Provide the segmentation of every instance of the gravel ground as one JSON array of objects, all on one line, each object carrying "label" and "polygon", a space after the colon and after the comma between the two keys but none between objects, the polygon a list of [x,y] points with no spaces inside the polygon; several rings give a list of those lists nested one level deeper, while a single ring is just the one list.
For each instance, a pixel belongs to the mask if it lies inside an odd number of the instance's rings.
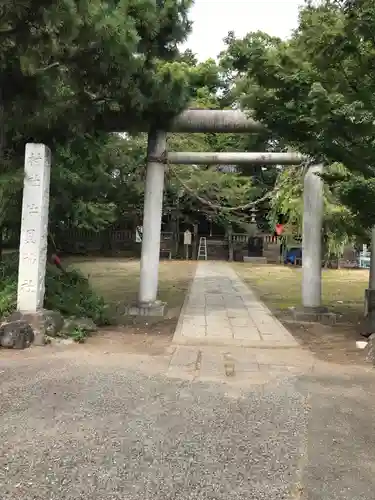
[{"label": "gravel ground", "polygon": [[35,359],[2,366],[0,425],[0,499],[107,499],[137,500],[154,499],[278,499],[289,498],[288,494],[295,481],[301,445],[306,434],[306,410],[303,396],[295,390],[291,381],[285,380],[282,385],[267,386],[251,392],[231,393],[222,385],[184,382],[168,379],[160,375],[149,375],[117,365],[110,367],[92,361],[83,364],[65,358],[40,361]]},{"label": "gravel ground", "polygon": [[105,358],[98,354],[85,358],[76,353],[61,355],[0,360],[0,500],[106,499],[147,500],[163,499],[268,500],[298,499],[351,500],[373,499],[375,462],[374,445],[374,376],[316,375],[296,378],[291,376],[247,389],[216,383],[190,382],[170,379],[150,369],[155,360],[128,355]]},{"label": "gravel ground", "polygon": [[307,455],[304,476],[308,500],[370,500],[374,499],[375,479],[375,385],[374,374],[365,374],[348,375],[343,367],[341,374],[301,378],[296,387],[309,393],[310,410],[309,414]]}]

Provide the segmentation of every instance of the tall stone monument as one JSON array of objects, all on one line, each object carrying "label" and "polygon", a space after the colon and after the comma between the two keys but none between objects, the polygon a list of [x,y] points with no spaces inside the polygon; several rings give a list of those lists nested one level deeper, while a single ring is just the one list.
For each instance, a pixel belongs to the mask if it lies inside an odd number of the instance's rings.
[{"label": "tall stone monument", "polygon": [[21,230],[20,240],[17,309],[23,313],[33,313],[43,308],[45,289],[45,278],[47,254],[48,223],[51,157],[50,149],[42,144],[27,143],[25,153],[25,171],[23,195]]},{"label": "tall stone monument", "polygon": [[37,345],[45,345],[46,335],[54,335],[62,328],[64,321],[60,312],[44,310],[45,280],[47,257],[48,227],[49,193],[51,161],[50,151],[44,144],[27,144],[25,154],[25,170],[20,241],[17,304],[17,310],[0,323],[0,347],[19,349],[23,349],[33,343]]}]

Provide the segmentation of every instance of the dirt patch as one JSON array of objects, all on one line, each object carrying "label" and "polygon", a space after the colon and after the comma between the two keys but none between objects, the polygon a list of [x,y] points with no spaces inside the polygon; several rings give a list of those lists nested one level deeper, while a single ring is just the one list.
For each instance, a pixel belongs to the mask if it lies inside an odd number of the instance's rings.
[{"label": "dirt patch", "polygon": [[319,360],[331,362],[337,364],[349,364],[368,365],[365,361],[364,351],[356,348],[356,340],[365,340],[351,325],[339,325],[331,326],[314,323],[298,323],[290,321],[290,317],[279,315],[279,319],[283,322],[285,326],[299,342],[303,346],[309,349]]},{"label": "dirt patch", "polygon": [[151,363],[151,358],[169,358],[173,351],[171,347],[171,342],[173,335],[160,328],[160,331],[149,333],[141,328],[121,327],[108,327],[86,339],[84,344],[73,343],[67,344],[48,345],[41,347],[37,347],[33,346],[29,349],[24,350],[2,349],[0,352],[0,362],[6,362],[24,359],[37,359],[46,357],[50,359],[55,356],[68,355],[81,357],[87,355],[101,356],[110,355],[125,355],[122,359],[128,363],[131,358],[126,355],[141,355],[149,357]]},{"label": "dirt patch", "polygon": [[103,351],[107,353],[118,352],[122,352],[142,354],[146,354],[152,356],[160,356],[168,354],[173,334],[170,329],[161,324],[157,331],[149,333],[146,328],[132,327],[112,327],[106,328],[86,341],[85,347]]}]

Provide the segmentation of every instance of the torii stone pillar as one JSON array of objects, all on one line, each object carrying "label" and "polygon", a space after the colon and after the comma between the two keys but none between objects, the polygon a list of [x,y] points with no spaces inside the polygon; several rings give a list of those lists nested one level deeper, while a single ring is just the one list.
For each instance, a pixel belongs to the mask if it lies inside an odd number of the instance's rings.
[{"label": "torii stone pillar", "polygon": [[303,197],[304,201],[303,222],[303,231],[302,278],[302,304],[305,309],[316,309],[321,307],[321,289],[322,245],[322,231],[324,203],[323,196],[323,182],[319,174],[323,173],[323,165],[311,165],[307,171],[304,178],[304,188]]},{"label": "torii stone pillar", "polygon": [[[138,301],[141,308],[153,308],[155,314],[157,314],[157,309],[162,305],[157,302],[158,280],[161,228],[163,199],[164,183],[164,173],[165,165],[160,160],[166,149],[166,132],[162,131],[155,131],[149,134],[148,141],[147,166],[144,201],[143,232],[140,271],[140,284]],[[146,309],[143,314],[150,313]],[[159,314],[164,313],[161,309]]]},{"label": "torii stone pillar", "polygon": [[375,332],[375,226],[373,226],[371,232],[370,262],[369,283],[368,287],[365,291],[365,311],[364,311],[366,320],[362,334],[363,336],[368,337]]},{"label": "torii stone pillar", "polygon": [[323,164],[310,165],[304,177],[304,187],[303,196],[304,204],[303,215],[302,270],[302,308],[296,308],[294,311],[295,318],[299,320],[314,321],[328,318],[331,322],[334,315],[328,313],[327,308],[322,306],[321,298],[322,284],[322,234],[324,207],[323,186],[323,182],[319,174],[323,172]]}]

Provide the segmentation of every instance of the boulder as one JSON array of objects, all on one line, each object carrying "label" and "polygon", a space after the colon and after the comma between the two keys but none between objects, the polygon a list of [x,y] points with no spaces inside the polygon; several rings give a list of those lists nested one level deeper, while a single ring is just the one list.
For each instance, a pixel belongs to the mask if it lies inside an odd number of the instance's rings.
[{"label": "boulder", "polygon": [[30,346],[34,340],[34,332],[32,328],[29,323],[23,320],[16,320],[10,321],[8,320],[0,325],[0,346],[6,348],[20,349],[24,349]]},{"label": "boulder", "polygon": [[45,341],[45,336],[56,336],[62,328],[64,324],[64,320],[62,316],[58,311],[53,311],[43,309],[34,313],[25,313],[18,311],[16,311],[9,316],[8,322],[15,321],[25,321],[31,326],[34,332],[34,345],[44,345]]},{"label": "boulder", "polygon": [[63,327],[61,333],[64,334],[70,333],[77,329],[80,329],[84,331],[89,333],[96,332],[98,328],[91,318],[82,317],[84,318],[69,317],[65,319]]}]

